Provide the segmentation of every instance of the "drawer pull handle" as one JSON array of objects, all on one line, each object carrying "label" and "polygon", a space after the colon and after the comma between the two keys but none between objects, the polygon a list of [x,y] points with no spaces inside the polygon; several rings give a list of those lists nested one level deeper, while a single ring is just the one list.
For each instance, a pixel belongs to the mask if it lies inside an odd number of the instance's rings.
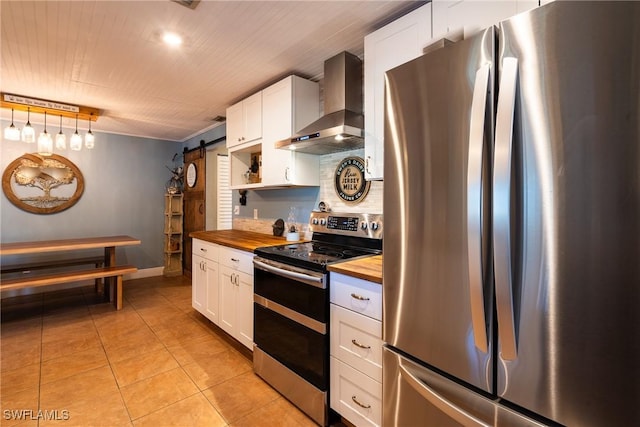
[{"label": "drawer pull handle", "polygon": [[200,251],[207,252],[207,249],[203,248],[200,248]]},{"label": "drawer pull handle", "polygon": [[231,261],[235,262],[239,262],[239,259],[231,258]]},{"label": "drawer pull handle", "polygon": [[364,349],[369,349],[372,347],[370,346],[361,344],[357,341],[355,339],[351,339],[352,343],[353,344],[358,347]]},{"label": "drawer pull handle", "polygon": [[371,408],[371,405],[367,405],[360,403],[357,399],[355,395],[354,396],[353,394],[352,399],[356,404],[365,409],[367,409]]},{"label": "drawer pull handle", "polygon": [[352,293],[351,292],[351,297],[358,300],[363,301],[368,301],[371,299],[368,297],[363,297],[363,296]]}]

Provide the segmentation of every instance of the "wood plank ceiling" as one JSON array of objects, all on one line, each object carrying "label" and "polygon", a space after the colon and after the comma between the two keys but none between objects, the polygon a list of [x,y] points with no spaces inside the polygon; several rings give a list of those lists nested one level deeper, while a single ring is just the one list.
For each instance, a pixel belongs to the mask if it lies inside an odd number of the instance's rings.
[{"label": "wood plank ceiling", "polygon": [[[363,57],[363,36],[421,4],[410,1],[201,1],[194,10],[168,0],[126,1],[83,0],[73,1],[3,1],[0,6],[1,24],[1,92],[77,105],[96,107],[101,110],[100,119],[91,126],[93,130],[176,141],[183,141],[215,125],[211,118],[225,115],[228,106],[287,75],[296,74],[318,81],[322,78],[324,60],[344,50]],[[179,48],[169,49],[160,39],[165,29],[182,34],[185,43]],[[75,127],[74,119],[64,119],[63,126]],[[10,110],[2,109],[2,119],[10,119]],[[16,121],[26,120],[26,114],[16,112]],[[43,118],[32,115],[31,122],[38,123]]]}]

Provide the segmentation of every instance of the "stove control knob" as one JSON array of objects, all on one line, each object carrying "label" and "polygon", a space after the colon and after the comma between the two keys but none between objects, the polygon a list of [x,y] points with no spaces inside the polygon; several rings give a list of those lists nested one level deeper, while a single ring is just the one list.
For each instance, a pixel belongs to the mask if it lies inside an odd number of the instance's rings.
[{"label": "stove control knob", "polygon": [[362,222],[361,224],[361,228],[362,230],[366,230],[368,227],[367,223],[366,222]]},{"label": "stove control knob", "polygon": [[318,218],[313,218],[312,220],[312,224],[314,225],[318,225]]},{"label": "stove control knob", "polygon": [[320,221],[320,225],[325,226],[326,224],[326,220],[325,218],[321,218]]},{"label": "stove control knob", "polygon": [[375,229],[376,231],[379,227],[378,223],[374,222],[371,222],[370,226],[371,230],[375,231]]}]

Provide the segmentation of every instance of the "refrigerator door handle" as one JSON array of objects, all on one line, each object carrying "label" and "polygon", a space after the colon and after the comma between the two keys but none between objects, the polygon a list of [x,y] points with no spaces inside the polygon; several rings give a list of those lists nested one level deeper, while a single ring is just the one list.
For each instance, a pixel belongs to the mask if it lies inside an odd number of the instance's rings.
[{"label": "refrigerator door handle", "polygon": [[469,139],[467,174],[467,198],[468,266],[472,324],[475,344],[477,348],[486,353],[488,348],[484,299],[482,254],[483,202],[483,185],[482,181],[485,121],[490,73],[490,64],[487,63],[477,70],[476,75],[472,100]]},{"label": "refrigerator door handle", "polygon": [[517,358],[517,348],[513,298],[511,243],[511,181],[513,130],[518,74],[518,59],[510,57],[505,57],[502,66],[502,76],[500,82],[500,91],[497,104],[495,140],[493,190],[493,226],[496,304],[500,345],[500,355],[505,360],[513,360]]},{"label": "refrigerator door handle", "polygon": [[491,426],[461,408],[450,402],[422,381],[415,375],[410,372],[410,368],[406,366],[400,361],[399,365],[400,375],[411,387],[434,406],[451,418],[457,422],[465,426],[476,427],[489,427]]}]

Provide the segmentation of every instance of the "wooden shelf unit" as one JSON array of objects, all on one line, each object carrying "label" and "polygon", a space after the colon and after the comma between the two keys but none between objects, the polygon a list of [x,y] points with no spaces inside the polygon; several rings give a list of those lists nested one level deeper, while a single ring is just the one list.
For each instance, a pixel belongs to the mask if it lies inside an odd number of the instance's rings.
[{"label": "wooden shelf unit", "polygon": [[164,234],[164,267],[163,274],[165,277],[178,276],[183,274],[182,268],[183,246],[183,194],[165,194],[165,211]]}]

